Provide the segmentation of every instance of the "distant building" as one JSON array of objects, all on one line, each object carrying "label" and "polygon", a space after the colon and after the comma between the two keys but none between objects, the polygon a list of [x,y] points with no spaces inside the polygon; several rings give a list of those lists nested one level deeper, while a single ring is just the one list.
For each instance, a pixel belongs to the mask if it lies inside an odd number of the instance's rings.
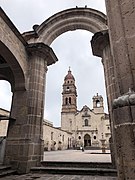
[{"label": "distant building", "polygon": [[[7,135],[8,123],[10,122],[8,120],[4,120],[4,117],[2,116],[8,117],[9,115],[9,111],[8,111],[4,109],[0,108],[0,137],[3,137]],[[2,117],[3,117],[3,118],[2,119]]]},{"label": "distant building", "polygon": [[97,93],[98,94],[93,97],[93,109],[91,109],[87,106],[85,104],[81,110],[77,110],[77,93],[75,83],[75,79],[71,72],[70,68],[68,72],[69,73],[65,76],[64,80],[62,96],[62,102],[61,123],[61,129],[65,130],[72,133],[72,144],[74,147],[78,147],[82,146],[87,147],[101,147],[101,143],[100,139],[104,138],[105,140],[106,138],[106,145],[109,146],[109,139],[111,135],[110,130],[109,115],[105,113],[104,114],[104,110],[103,97]]},{"label": "distant building", "polygon": [[72,148],[72,133],[67,131],[65,131],[60,128],[53,127],[53,124],[50,122],[46,120],[45,120],[43,124],[43,132],[44,146],[44,150],[50,151],[51,150],[59,150]]},{"label": "distant building", "polygon": [[[71,72],[70,68],[66,77],[65,75],[62,94],[62,99],[61,122],[61,127],[58,128],[53,126],[53,123],[47,120],[43,120],[43,132],[44,146],[44,150],[50,151],[51,150],[59,150],[73,148],[81,148],[79,147],[83,146],[86,148],[96,147],[97,148],[101,147],[101,143],[100,139],[104,138],[106,141],[106,146],[109,147],[109,139],[111,135],[110,130],[109,115],[105,113],[104,112],[103,96],[96,94],[93,98],[93,109],[91,109],[86,105],[83,106],[81,110],[77,110],[77,93],[75,83],[75,79]],[[8,120],[3,120],[5,121],[0,121],[0,136],[6,136],[7,132],[8,122]],[[9,116],[9,112],[3,109],[0,109],[0,115],[2,115]]]}]

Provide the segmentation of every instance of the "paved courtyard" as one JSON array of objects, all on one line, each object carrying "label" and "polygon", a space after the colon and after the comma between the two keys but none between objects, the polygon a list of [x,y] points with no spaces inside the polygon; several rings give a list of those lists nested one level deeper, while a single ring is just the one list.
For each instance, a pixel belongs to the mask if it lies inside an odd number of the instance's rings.
[{"label": "paved courtyard", "polygon": [[28,174],[26,175],[20,175],[22,176],[15,175],[6,177],[0,178],[2,180],[117,180],[117,178],[115,177],[97,176],[92,176],[76,175],[58,175],[42,174]]},{"label": "paved courtyard", "polygon": [[[110,154],[101,154],[101,151],[99,150],[86,150],[83,152],[80,150],[66,150],[64,151],[55,151],[45,152],[44,155],[44,160],[49,161],[64,161],[83,162],[111,162],[111,158]],[[115,177],[99,176],[81,175],[70,175],[52,174],[34,174],[28,173],[30,174],[20,175],[13,175],[1,178],[0,179],[3,180],[32,180],[36,179],[37,180],[117,180],[117,178]],[[109,151],[106,152],[109,153]]]},{"label": "paved courtyard", "polygon": [[83,152],[80,150],[65,150],[63,151],[48,151],[50,152],[46,151],[44,153],[44,160],[47,161],[67,161],[84,162],[111,162],[111,157],[109,149],[106,154],[102,154],[101,151],[102,150],[86,150]]}]

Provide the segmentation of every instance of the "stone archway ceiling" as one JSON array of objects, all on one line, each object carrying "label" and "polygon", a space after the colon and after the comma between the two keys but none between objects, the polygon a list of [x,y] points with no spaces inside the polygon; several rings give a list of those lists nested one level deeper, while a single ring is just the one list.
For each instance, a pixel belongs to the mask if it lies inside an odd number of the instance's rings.
[{"label": "stone archway ceiling", "polygon": [[0,54],[0,80],[4,80],[8,81],[11,85],[11,90],[13,93],[14,87],[15,85],[13,72],[11,70],[8,64],[2,56]]},{"label": "stone archway ceiling", "polygon": [[42,42],[48,45],[49,45],[60,35],[65,32],[69,31],[73,31],[78,29],[87,30],[93,33],[108,29],[107,23],[107,19],[106,15],[99,11],[89,8],[72,8],[74,9],[70,9],[62,11],[52,16],[42,23],[40,26],[36,25],[33,26],[34,31],[24,33],[23,35],[28,42]]},{"label": "stone archway ceiling", "polygon": [[8,67],[8,65],[4,58],[0,55],[0,68]]},{"label": "stone archway ceiling", "polygon": [[1,41],[0,43],[0,80],[7,80],[11,85],[12,92],[16,90],[26,89],[25,88],[25,79],[24,74],[18,63],[18,62],[15,57],[5,44],[4,45]]}]

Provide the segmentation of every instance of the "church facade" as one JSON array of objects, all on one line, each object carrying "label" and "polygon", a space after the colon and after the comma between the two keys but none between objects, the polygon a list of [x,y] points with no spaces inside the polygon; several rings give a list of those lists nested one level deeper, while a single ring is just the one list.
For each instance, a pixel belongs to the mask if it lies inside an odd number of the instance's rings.
[{"label": "church facade", "polygon": [[93,99],[93,109],[91,109],[87,106],[85,104],[81,110],[77,110],[77,92],[75,83],[75,79],[71,72],[70,68],[68,72],[69,73],[65,76],[64,80],[62,96],[62,101],[61,122],[61,129],[72,133],[72,145],[73,147],[77,147],[84,146],[85,148],[89,147],[101,147],[101,139],[105,139],[106,141],[106,146],[109,147],[109,139],[111,135],[110,128],[109,115],[104,112],[104,110],[103,97],[97,93],[92,99]]},{"label": "church facade", "polygon": [[[44,149],[45,151],[58,150],[70,149],[74,148],[76,149],[81,147],[82,145],[85,149],[90,148],[101,148],[101,139],[105,139],[106,147],[110,148],[109,147],[109,139],[111,136],[110,128],[109,115],[105,113],[104,112],[104,107],[103,98],[102,96],[97,94],[92,98],[93,102],[93,109],[91,109],[86,105],[83,106],[81,110],[77,110],[77,89],[75,83],[75,79],[70,69],[69,70],[67,74],[64,79],[63,89],[62,94],[62,98],[61,121],[61,127],[54,127],[52,122],[47,120],[43,120],[43,131]],[[6,136],[8,125],[8,120],[4,121],[0,120],[0,136]],[[0,109],[0,115],[2,116],[4,115],[9,116],[9,112],[3,109]]]}]

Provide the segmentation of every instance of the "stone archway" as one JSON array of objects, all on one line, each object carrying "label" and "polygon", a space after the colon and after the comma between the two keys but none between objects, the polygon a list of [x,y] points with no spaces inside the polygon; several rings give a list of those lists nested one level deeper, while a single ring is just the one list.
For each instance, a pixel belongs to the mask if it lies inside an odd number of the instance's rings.
[{"label": "stone archway", "polygon": [[[50,46],[53,41],[54,40],[60,35],[65,32],[70,31],[76,30],[77,29],[81,29],[86,30],[93,33],[97,33],[101,31],[107,31],[108,28],[106,15],[103,14],[103,13],[93,9],[87,8],[75,8],[71,9],[65,10],[54,15],[45,21],[40,25],[34,25],[33,27],[34,31],[28,32],[23,33],[23,37],[24,37],[28,44],[27,49],[28,53],[30,53],[30,62],[32,62],[32,66],[34,66],[34,63],[38,63],[39,60],[39,56],[41,59],[41,54],[47,58],[46,53],[48,53],[48,50],[47,52],[42,50],[44,48],[41,48],[41,50],[39,45],[46,46]],[[42,150],[41,148],[41,152],[37,152],[42,156]],[[89,138],[86,144],[90,144]],[[40,148],[43,145],[39,144]],[[102,51],[104,47],[105,46],[102,46]],[[34,75],[35,77],[36,75],[36,71]],[[34,86],[31,87],[34,89]],[[42,57],[43,61],[44,57]],[[36,104],[35,107],[33,108],[36,108]],[[42,111],[43,113],[43,108]],[[35,126],[36,128],[36,123]]]},{"label": "stone archway", "polygon": [[65,10],[54,15],[49,18],[40,25],[34,25],[33,27],[34,31],[28,32],[23,33],[23,37],[30,43],[36,42],[42,42],[48,45],[49,45],[60,35],[65,32],[69,31],[73,31],[77,29],[83,29],[88,31],[94,33],[108,29],[107,23],[107,19],[106,15],[99,11],[89,8],[75,8],[71,9]]},{"label": "stone archway", "polygon": [[4,160],[4,164],[9,164],[18,170],[19,173],[25,173],[30,171],[30,167],[39,165],[43,155],[42,136],[42,131],[44,100],[44,86],[46,76],[47,66],[57,61],[57,58],[54,53],[52,49],[48,46],[42,43],[34,43],[28,44],[10,20],[0,7],[0,21],[1,25],[0,32],[0,79],[6,80],[10,82],[12,88],[13,94],[11,109],[9,119],[9,126],[7,136],[5,156]]},{"label": "stone archway", "polygon": [[0,74],[0,79],[6,80],[10,82],[12,90],[13,91],[21,90],[25,90],[26,88],[26,81],[24,71],[20,64],[18,62],[15,56],[14,55],[3,42],[0,41],[0,50],[1,48],[0,57],[1,64],[0,69],[1,69]]},{"label": "stone archway", "polygon": [[89,134],[85,134],[84,137],[84,147],[91,146],[91,138]]},{"label": "stone archway", "polygon": [[[110,109],[111,109],[112,104],[112,100],[117,92],[116,83],[115,85],[115,80],[110,79],[110,77],[114,76],[114,65],[112,59],[109,40],[107,19],[106,15],[99,11],[89,8],[75,8],[71,9],[65,10],[56,14],[49,18],[40,25],[34,25],[33,27],[33,31],[23,33],[23,36],[28,43],[37,43],[41,42],[50,46],[53,41],[59,36],[63,33],[64,33],[68,31],[73,31],[77,29],[79,29],[86,30],[96,35],[93,38],[91,43],[92,45],[93,54],[102,58],[103,65],[104,67],[105,77],[105,81],[107,92],[107,96],[108,102]],[[110,67],[112,67],[112,71],[108,71]],[[112,128],[113,130],[113,123],[111,123]],[[97,41],[97,36],[98,38],[98,42]],[[111,114],[111,110],[110,111]]]},{"label": "stone archway", "polygon": [[[37,88],[38,90],[38,81],[34,82],[33,75],[36,80],[37,79],[35,65],[38,65],[44,73],[44,68],[47,69],[46,66],[56,61],[56,58],[50,47],[46,46],[51,44],[53,40],[66,31],[78,29],[84,29],[93,32],[94,34],[92,41],[92,49],[94,55],[102,57],[103,61],[107,94],[108,101],[111,120],[112,131],[114,136],[116,152],[117,152],[117,163],[119,179],[134,179],[135,175],[135,155],[134,151],[135,147],[134,138],[135,120],[134,116],[135,106],[135,65],[134,61],[135,53],[135,33],[134,28],[135,10],[133,1],[106,0],[107,17],[101,12],[87,8],[78,8],[66,10],[56,14],[39,26],[35,25],[32,32],[27,32],[21,35],[10,20],[0,8],[0,19],[1,27],[0,29],[1,41],[12,53],[22,70],[22,75],[24,75],[26,81],[29,85],[23,95],[18,91],[14,102],[13,111],[18,123],[12,125],[12,129],[10,131],[11,136],[9,139],[7,147],[7,159],[8,163],[12,162],[15,168],[17,167],[21,173],[28,172],[31,166],[38,166],[42,152],[42,138],[41,136],[42,132],[41,128],[42,120],[43,102],[37,101],[36,102],[41,105],[39,109],[35,104],[35,99],[31,92]],[[23,107],[19,113],[15,109],[18,104],[18,99],[22,100],[23,104],[21,107]],[[26,121],[28,126],[25,126],[28,137],[21,129]],[[40,81],[42,79],[42,91],[44,88],[43,82],[45,78],[43,72],[42,77],[38,77]],[[36,91],[38,96],[43,98],[44,94],[39,95],[39,91]],[[107,31],[107,21],[109,26],[109,37]],[[18,155],[14,154],[15,147],[18,151]],[[28,92],[30,93],[29,100],[26,102],[28,96]],[[33,71],[29,71],[31,66]],[[32,155],[30,149],[32,149],[33,154]],[[24,94],[25,94],[26,99],[24,100]],[[15,78],[17,78],[17,74],[15,74]],[[38,147],[41,149],[37,151]]]},{"label": "stone archway", "polygon": [[[18,138],[13,145],[10,140],[6,143],[10,145],[6,147],[11,150],[11,143],[14,148],[16,142],[18,142],[18,149],[21,146],[23,141],[24,147],[30,147],[34,149],[33,154],[31,154],[28,150],[23,156],[26,157],[26,161],[19,164],[20,172],[25,172],[29,171],[30,165],[35,166],[39,164],[43,154],[42,141],[42,131],[43,107],[44,102],[43,101],[44,97],[45,77],[47,69],[47,65],[54,63],[57,59],[52,50],[49,46],[57,37],[63,33],[71,30],[82,29],[87,30],[93,33],[101,33],[102,37],[97,45],[102,46],[98,49],[102,52],[98,52],[98,56],[100,56],[105,60],[110,58],[110,52],[109,43],[108,38],[106,38],[107,30],[108,29],[106,16],[102,13],[96,10],[88,8],[76,8],[72,9],[69,9],[58,13],[54,15],[47,20],[43,22],[40,26],[36,25],[33,26],[34,31],[24,33],[20,39],[20,35],[16,34],[21,42],[20,48],[22,48],[22,43],[25,50],[22,54],[23,58],[22,59],[21,64],[23,68],[23,73],[28,75],[26,80],[29,84],[27,91],[16,92],[15,100],[13,104],[12,113],[15,117],[17,119],[17,123],[12,127],[12,130],[9,131],[10,137],[14,137],[13,129],[18,128]],[[20,150],[18,150],[18,158],[16,162],[16,156],[12,156],[13,152],[8,155],[8,149],[6,155],[7,161],[13,161],[16,168],[18,162],[22,161],[22,156],[20,153]],[[19,108],[16,104],[18,98],[21,102],[22,108],[17,111],[16,106]],[[107,61],[104,61],[105,77],[108,72],[106,67]],[[24,138],[26,135],[22,130],[23,127],[27,129],[27,134],[27,138]],[[106,83],[109,88],[111,82],[106,79]],[[28,157],[35,157],[35,159],[31,162]],[[103,56],[103,51],[109,52]],[[19,131],[21,131],[22,135],[19,134]],[[16,60],[17,62],[19,57],[18,56]],[[26,40],[24,42],[23,36]],[[39,81],[41,82],[39,87]],[[28,138],[31,141],[27,141]],[[38,99],[35,97],[40,97]],[[36,72],[39,71],[39,73]]]}]

